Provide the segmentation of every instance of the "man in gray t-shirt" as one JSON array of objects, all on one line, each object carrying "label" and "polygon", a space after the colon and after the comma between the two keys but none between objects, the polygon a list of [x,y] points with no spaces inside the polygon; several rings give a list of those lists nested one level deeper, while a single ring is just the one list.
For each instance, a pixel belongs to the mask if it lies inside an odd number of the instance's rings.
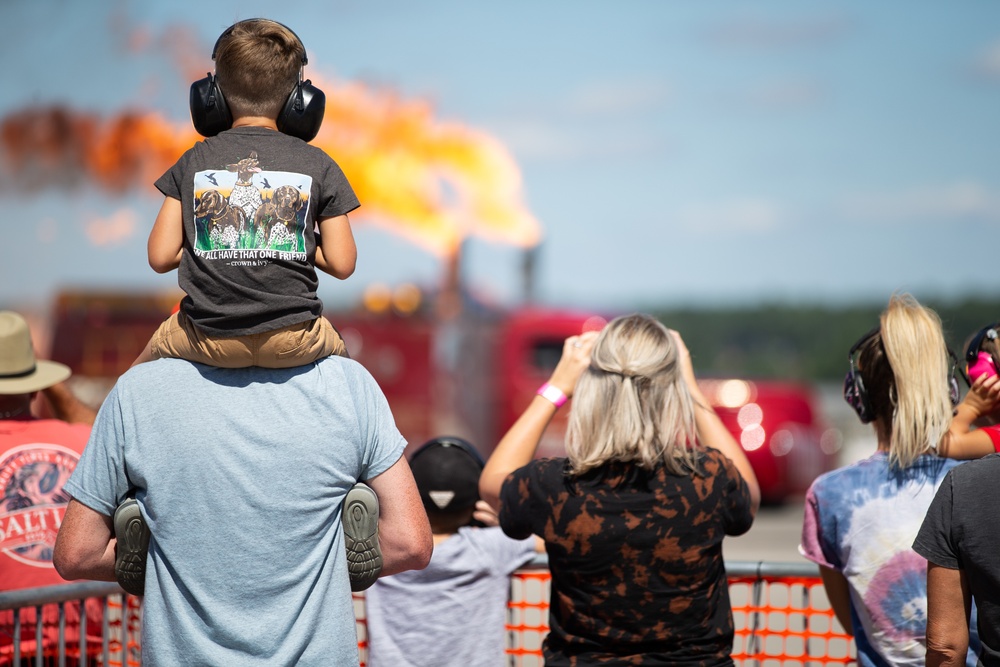
[{"label": "man in gray t-shirt", "polygon": [[996,483],[1000,473],[1000,454],[992,454],[981,459],[966,462],[949,471],[930,506],[913,545],[914,551],[928,560],[927,641],[927,665],[962,665],[969,641],[969,613],[973,602],[978,613],[976,627],[981,643],[978,664],[987,667],[1000,666],[1000,558],[997,547],[1000,542],[1000,488]]},{"label": "man in gray t-shirt", "polygon": [[121,377],[102,407],[85,451],[65,489],[73,496],[60,531],[55,552],[56,567],[64,577],[114,581],[115,539],[112,534],[112,514],[124,498],[133,492],[152,534],[146,570],[143,634],[144,666],[188,664],[269,664],[324,665],[358,663],[352,603],[340,516],[344,497],[354,483],[364,478],[379,496],[383,575],[426,566],[432,546],[428,522],[403,451],[405,442],[396,428],[386,401],[372,377],[355,361],[331,356],[308,366],[285,369],[219,369],[170,358],[136,366]]}]

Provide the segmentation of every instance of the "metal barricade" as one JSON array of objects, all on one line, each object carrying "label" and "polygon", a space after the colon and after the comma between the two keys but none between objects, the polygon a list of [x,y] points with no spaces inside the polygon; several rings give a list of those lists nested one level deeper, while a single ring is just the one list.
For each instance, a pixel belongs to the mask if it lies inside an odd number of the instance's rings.
[{"label": "metal barricade", "polygon": [[140,629],[141,623],[141,600],[125,594],[117,584],[102,582],[81,582],[48,587],[0,592],[0,665],[48,667],[139,667],[141,663]]},{"label": "metal barricade", "polygon": [[[726,563],[735,632],[733,658],[739,667],[827,667],[856,665],[856,653],[853,639],[843,631],[828,602],[817,567],[810,563],[777,563],[730,561]],[[507,618],[507,664],[513,667],[541,667],[544,663],[540,646],[548,631],[550,576],[545,555],[540,555],[512,576]],[[366,666],[368,638],[364,614],[364,594],[358,593],[354,597],[362,667]]]},{"label": "metal barricade", "polygon": [[[8,664],[41,667],[141,667],[141,599],[125,595],[115,583],[76,583],[0,594],[0,639],[0,666]],[[735,630],[733,657],[739,667],[837,667],[857,664],[854,641],[840,627],[829,604],[816,566],[808,563],[776,563],[733,561],[726,563]],[[519,667],[539,667],[543,664],[541,644],[548,631],[550,577],[545,556],[540,554],[533,562],[513,575],[507,615],[507,665]],[[78,646],[66,641],[66,605],[80,605],[83,600],[102,605],[100,639],[91,641],[86,613],[80,621]],[[361,667],[366,665],[368,641],[364,593],[353,594]],[[46,620],[41,624],[24,620],[28,610]],[[49,624],[50,607],[58,611],[57,622]],[[10,643],[11,637],[21,637],[22,641]],[[57,641],[45,641],[54,634]]]}]

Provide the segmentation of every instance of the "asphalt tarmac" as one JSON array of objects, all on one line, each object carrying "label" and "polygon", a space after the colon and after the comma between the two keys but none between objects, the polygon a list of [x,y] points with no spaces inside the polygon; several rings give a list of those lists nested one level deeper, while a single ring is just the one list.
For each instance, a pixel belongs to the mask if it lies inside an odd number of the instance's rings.
[{"label": "asphalt tarmac", "polygon": [[739,537],[726,537],[723,543],[723,552],[726,561],[760,561],[802,564],[809,562],[798,553],[798,545],[800,541],[803,515],[803,500],[793,498],[780,507],[762,507],[758,514],[749,532]]}]

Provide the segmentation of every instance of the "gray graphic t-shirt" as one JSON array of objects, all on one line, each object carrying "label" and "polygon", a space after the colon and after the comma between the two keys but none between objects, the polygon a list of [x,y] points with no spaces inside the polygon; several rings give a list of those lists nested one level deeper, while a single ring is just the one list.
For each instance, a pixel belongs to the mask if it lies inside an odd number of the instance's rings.
[{"label": "gray graphic t-shirt", "polygon": [[193,145],[154,185],[166,196],[180,199],[184,222],[184,249],[178,273],[179,285],[186,294],[181,310],[201,329],[211,334],[229,336],[257,333],[317,318],[322,312],[322,304],[315,294],[318,283],[314,263],[316,244],[315,227],[318,219],[350,213],[360,205],[340,167],[322,150],[288,135],[262,127],[239,127]]}]

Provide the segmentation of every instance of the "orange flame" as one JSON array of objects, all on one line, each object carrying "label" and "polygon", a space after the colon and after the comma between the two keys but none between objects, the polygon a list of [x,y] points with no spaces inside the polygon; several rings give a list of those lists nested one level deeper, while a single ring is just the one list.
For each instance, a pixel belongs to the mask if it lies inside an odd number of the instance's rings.
[{"label": "orange flame", "polygon": [[[400,100],[393,94],[373,91],[356,84],[333,85],[317,82],[327,92],[327,109],[322,129],[313,143],[331,155],[342,167],[363,205],[353,217],[399,234],[440,257],[455,253],[461,241],[469,235],[528,248],[540,240],[540,225],[524,204],[519,169],[507,150],[495,139],[460,124],[436,122],[427,103]],[[29,190],[45,187],[79,187],[93,181],[114,194],[140,186],[156,193],[150,186],[199,137],[189,124],[172,123],[153,112],[127,111],[106,119],[60,107],[27,108],[6,117],[0,124],[0,154],[5,159],[4,180]]]}]

